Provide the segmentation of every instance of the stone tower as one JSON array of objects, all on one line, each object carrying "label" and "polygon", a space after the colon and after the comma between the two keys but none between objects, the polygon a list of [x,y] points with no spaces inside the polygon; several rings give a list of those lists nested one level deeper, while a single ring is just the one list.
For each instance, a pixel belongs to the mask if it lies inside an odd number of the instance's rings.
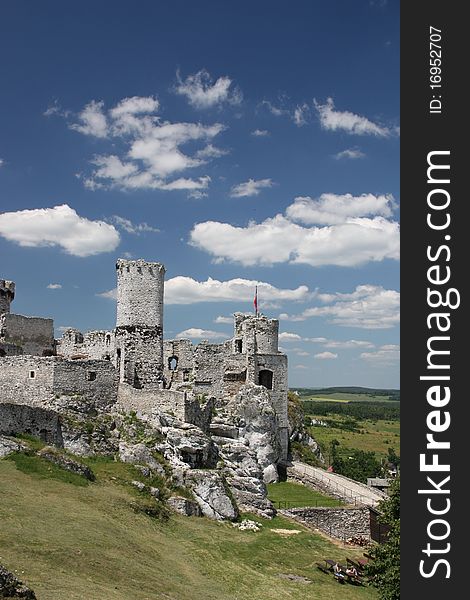
[{"label": "stone tower", "polygon": [[116,334],[116,366],[120,375],[120,381],[131,385],[136,388],[148,388],[157,387],[161,384],[163,373],[163,302],[165,270],[163,264],[141,260],[129,260],[119,259],[116,264],[117,274],[117,311]]},{"label": "stone tower", "polygon": [[0,314],[10,313],[10,305],[13,300],[15,296],[15,283],[11,281],[0,279]]}]

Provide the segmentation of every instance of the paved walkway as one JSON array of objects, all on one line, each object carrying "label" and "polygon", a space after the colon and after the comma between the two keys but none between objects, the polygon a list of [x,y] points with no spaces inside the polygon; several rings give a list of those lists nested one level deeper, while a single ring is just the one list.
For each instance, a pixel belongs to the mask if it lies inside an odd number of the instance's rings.
[{"label": "paved walkway", "polygon": [[301,462],[293,461],[291,466],[288,469],[288,475],[316,486],[339,497],[345,501],[356,505],[360,504],[368,506],[376,506],[380,500],[386,497],[386,494],[378,490],[373,489],[365,485],[343,476],[335,473],[331,473],[319,468],[311,466]]}]

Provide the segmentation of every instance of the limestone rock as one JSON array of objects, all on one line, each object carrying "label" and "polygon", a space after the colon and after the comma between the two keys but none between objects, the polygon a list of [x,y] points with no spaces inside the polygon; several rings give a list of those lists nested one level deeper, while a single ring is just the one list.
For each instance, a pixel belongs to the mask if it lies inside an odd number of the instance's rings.
[{"label": "limestone rock", "polygon": [[167,451],[165,455],[168,459],[172,455],[182,462],[188,464],[192,468],[214,468],[218,460],[218,452],[217,447],[211,439],[198,428],[194,426],[190,426],[186,428],[169,428],[165,431],[167,438]]},{"label": "limestone rock", "polygon": [[0,458],[3,458],[15,452],[19,452],[26,449],[25,445],[17,440],[12,439],[4,436],[0,436]]},{"label": "limestone rock", "polygon": [[0,598],[21,598],[25,600],[36,600],[36,596],[33,590],[25,585],[14,575],[0,564]]},{"label": "limestone rock", "polygon": [[142,443],[130,445],[125,442],[119,442],[119,457],[122,462],[133,464],[146,466],[156,473],[161,475],[165,474],[164,468],[152,454],[150,450],[146,445]]},{"label": "limestone rock", "polygon": [[134,481],[131,481],[131,485],[136,488],[140,491],[143,492],[146,488],[145,484],[139,481],[136,480],[132,480]]},{"label": "limestone rock", "polygon": [[199,517],[203,515],[200,506],[196,501],[192,500],[179,496],[171,496],[167,502],[169,507],[173,509],[176,512],[185,516],[195,516]]},{"label": "limestone rock", "polygon": [[196,501],[199,505],[204,515],[210,518],[218,520],[235,520],[238,516],[238,509],[234,504],[228,493],[223,479],[219,472],[214,471],[198,470],[192,469],[185,472],[185,484],[193,491]]},{"label": "limestone rock", "polygon": [[266,518],[273,518],[276,514],[276,510],[267,496],[266,487],[262,480],[257,478],[243,477],[231,477],[227,476],[227,482],[240,510],[254,513]]},{"label": "limestone rock", "polygon": [[88,466],[78,462],[66,455],[60,453],[55,449],[51,447],[46,447],[37,452],[40,457],[68,471],[84,477],[90,481],[95,481],[95,476],[91,469]]}]

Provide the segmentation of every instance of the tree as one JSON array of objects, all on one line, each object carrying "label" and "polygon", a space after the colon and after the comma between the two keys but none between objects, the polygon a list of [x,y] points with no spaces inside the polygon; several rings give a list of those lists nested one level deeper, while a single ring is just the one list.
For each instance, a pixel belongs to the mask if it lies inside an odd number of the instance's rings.
[{"label": "tree", "polygon": [[378,589],[379,597],[383,600],[399,600],[400,596],[400,480],[398,476],[389,487],[389,497],[381,502],[378,507],[381,513],[380,522],[390,527],[386,542],[373,547],[370,551],[372,559],[366,566],[366,574],[370,577],[372,585]]}]

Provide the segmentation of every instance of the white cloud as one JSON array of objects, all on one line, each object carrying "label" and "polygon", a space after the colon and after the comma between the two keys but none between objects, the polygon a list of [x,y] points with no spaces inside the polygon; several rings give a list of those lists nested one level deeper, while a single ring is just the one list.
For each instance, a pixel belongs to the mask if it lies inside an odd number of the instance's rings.
[{"label": "white cloud", "polygon": [[[123,190],[155,189],[168,191],[206,189],[211,179],[206,175],[193,179],[186,177],[170,180],[177,174],[206,164],[208,160],[217,159],[228,152],[211,145],[211,140],[225,129],[224,125],[217,123],[209,125],[198,123],[173,123],[164,121],[158,116],[159,102],[154,96],[144,97],[135,96],[130,98],[124,98],[109,110],[105,111],[103,102],[92,101],[78,114],[78,122],[70,124],[71,128],[83,134],[108,139],[113,142],[113,147],[120,147],[124,144],[122,154],[105,154],[97,155],[90,161],[94,168],[91,174],[82,177],[85,187],[92,190],[117,188]],[[190,155],[181,148],[190,143],[199,143],[203,144],[202,148],[192,150]]]},{"label": "white cloud", "polygon": [[190,277],[178,276],[168,280],[165,285],[165,302],[169,304],[192,304],[198,302],[218,302],[223,301],[238,302],[253,302],[255,286],[258,286],[258,300],[261,308],[266,301],[297,301],[309,299],[310,294],[307,286],[300,286],[295,289],[287,289],[277,288],[268,283],[238,278],[226,281],[221,281],[209,278],[205,281],[198,281]]},{"label": "white cloud", "polygon": [[128,233],[138,235],[143,232],[151,232],[158,233],[160,230],[151,226],[144,222],[139,224],[132,223],[132,221],[114,214],[110,220],[117,226],[123,229]]},{"label": "white cloud", "polygon": [[378,366],[387,366],[394,363],[399,360],[400,356],[400,345],[384,345],[375,352],[367,353],[363,353],[359,356],[370,364]]},{"label": "white cloud", "polygon": [[348,111],[339,111],[335,110],[334,103],[332,98],[327,98],[326,104],[321,104],[314,100],[314,104],[318,114],[322,129],[334,131],[339,130],[352,134],[359,135],[373,135],[377,137],[387,137],[391,135],[391,129],[377,124],[364,117]]},{"label": "white cloud", "polygon": [[326,352],[319,353],[314,355],[314,358],[318,360],[326,360],[337,359],[338,355],[337,354],[326,351]]},{"label": "white cloud", "polygon": [[219,316],[218,316],[214,319],[214,323],[219,324],[233,324],[233,317]]},{"label": "white cloud", "polygon": [[1,168],[4,164],[4,160],[2,159],[0,159],[0,166]]},{"label": "white cloud", "polygon": [[344,158],[349,159],[358,159],[363,158],[366,156],[360,149],[356,148],[350,148],[337,153],[334,157],[335,159],[339,160]]},{"label": "white cloud", "polygon": [[198,158],[206,160],[207,159],[217,158],[229,154],[228,150],[221,149],[216,147],[209,143],[206,147],[196,153],[196,155]]},{"label": "white cloud", "polygon": [[369,329],[386,329],[396,326],[399,322],[400,293],[394,290],[387,290],[380,286],[368,285],[360,285],[351,293],[340,293],[325,295],[318,295],[317,298],[330,304],[326,306],[318,306],[306,309],[301,314],[291,316],[284,314],[282,316],[283,320],[292,321],[302,321],[314,317],[325,317],[331,323],[342,326]]},{"label": "white cloud", "polygon": [[206,330],[198,328],[189,328],[177,334],[176,337],[178,339],[203,339],[207,340],[226,339],[227,335],[223,333],[217,332],[210,330]]},{"label": "white cloud", "polygon": [[117,289],[116,288],[103,292],[95,294],[100,297],[112,300],[117,300]]},{"label": "white cloud", "polygon": [[338,195],[330,193],[324,193],[317,200],[309,197],[297,197],[294,202],[286,209],[286,216],[293,221],[298,221],[305,224],[332,225],[349,222],[354,223],[353,219],[357,217],[376,216],[391,217],[395,204],[393,196],[389,194],[385,195],[363,194],[359,196],[354,196],[350,194]]},{"label": "white cloud", "polygon": [[92,221],[79,216],[76,211],[67,205],[62,205],[51,208],[46,208],[8,212],[0,214],[0,234],[8,240],[26,247],[58,246],[64,249],[68,254],[83,257],[111,251],[117,247],[120,241],[120,236],[114,226],[102,221]]},{"label": "white cloud", "polygon": [[61,289],[62,287],[62,285],[60,284],[51,283],[47,285],[47,289],[55,290],[57,289]]},{"label": "white cloud", "polygon": [[232,187],[230,194],[231,197],[246,197],[255,196],[259,194],[263,188],[271,188],[274,184],[271,179],[255,180],[250,178],[247,182],[244,182]]},{"label": "white cloud", "polygon": [[360,265],[372,261],[380,261],[386,258],[399,259],[399,224],[381,217],[352,219],[345,223],[324,227],[303,227],[294,223],[282,215],[277,215],[260,223],[251,222],[245,227],[237,227],[227,223],[208,221],[196,224],[190,234],[190,244],[213,255],[218,263],[226,260],[240,263],[244,265],[270,265],[283,262],[315,266],[332,265],[351,267]]},{"label": "white cloud", "polygon": [[71,128],[85,135],[89,135],[94,137],[103,138],[107,137],[108,133],[108,125],[104,111],[103,113],[104,103],[93,100],[87,104],[79,114],[79,123],[71,124]]},{"label": "white cloud", "polygon": [[283,332],[279,334],[279,340],[283,342],[298,341],[302,340],[301,336],[297,334],[289,332]]},{"label": "white cloud", "polygon": [[278,107],[274,105],[269,101],[267,100],[263,100],[260,104],[262,105],[260,106],[265,106],[271,114],[278,117],[284,115],[289,113],[286,109]]},{"label": "white cloud", "polygon": [[374,344],[370,342],[366,341],[358,340],[347,340],[343,341],[333,340],[327,340],[323,342],[324,346],[328,348],[339,349],[350,349],[369,348],[373,348]]},{"label": "white cloud", "polygon": [[[281,302],[295,301],[306,301],[311,295],[307,286],[300,286],[294,289],[277,288],[268,283],[237,278],[232,280],[222,281],[210,278],[205,281],[198,281],[190,277],[182,276],[177,276],[165,282],[165,303],[169,305],[181,304],[188,305],[201,302],[253,302],[255,286],[258,286],[258,301],[261,308],[265,308],[265,303],[274,300]],[[114,289],[98,294],[99,296],[116,300],[116,290]],[[216,323],[232,323],[232,317],[227,321],[225,317],[217,317]]]},{"label": "white cloud", "polygon": [[251,135],[255,137],[265,137],[270,135],[268,130],[255,129],[255,130],[251,132]]},{"label": "white cloud", "polygon": [[305,365],[301,364],[297,365],[296,365],[292,368],[300,370],[305,370],[309,368]]},{"label": "white cloud", "polygon": [[226,102],[235,105],[240,104],[242,100],[242,94],[240,90],[232,86],[232,80],[226,76],[219,77],[215,82],[206,70],[202,70],[182,80],[179,73],[177,73],[177,79],[178,83],[175,87],[175,92],[186,97],[191,106],[198,109],[205,109],[220,105]]},{"label": "white cloud", "polygon": [[294,123],[299,127],[307,124],[307,121],[310,110],[308,104],[304,103],[299,105],[294,109],[293,118]]}]

